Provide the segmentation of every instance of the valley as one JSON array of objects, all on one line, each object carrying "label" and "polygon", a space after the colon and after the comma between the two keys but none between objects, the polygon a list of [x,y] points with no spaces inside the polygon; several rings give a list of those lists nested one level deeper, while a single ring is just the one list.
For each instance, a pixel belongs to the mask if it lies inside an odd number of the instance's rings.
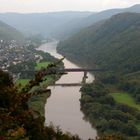
[{"label": "valley", "polygon": [[[106,69],[106,72],[96,73],[95,71],[95,81],[91,84],[84,85],[81,89],[82,94],[80,100],[81,104],[81,108],[84,113],[86,117],[96,128],[100,134],[114,134],[118,135],[124,139],[139,139],[139,130],[137,126],[137,122],[139,125],[139,119],[138,115],[140,105],[139,100],[140,87],[139,82],[139,62],[140,58],[139,55],[140,49],[139,44],[139,33],[138,29],[140,25],[139,13],[123,13],[115,15],[103,22],[102,21],[94,25],[84,29],[79,32],[70,38],[60,42],[57,49],[59,53],[65,56],[72,61],[82,66],[88,66]],[[134,72],[137,77],[127,75],[133,75]],[[119,93],[115,93],[116,90]],[[130,123],[131,120],[134,123]],[[134,132],[138,132],[137,134]]]},{"label": "valley", "polygon": [[61,11],[37,13],[0,13],[0,140],[94,140],[140,140],[140,48],[140,3],[130,7],[124,8],[109,9],[97,12],[89,11]]},{"label": "valley", "polygon": [[[80,94],[79,89],[80,91],[80,86],[65,86],[67,87],[59,86],[55,86],[55,83],[54,86],[47,88],[51,89],[51,94],[50,98],[47,99],[47,102],[45,106],[45,119],[46,117],[45,125],[49,125],[51,123],[56,126],[60,126],[61,129],[65,132],[69,132],[73,134],[77,134],[82,139],[95,138],[97,135],[97,133],[95,129],[91,127],[91,125],[83,119],[83,115],[81,111],[80,110],[80,104],[79,100],[80,98]],[[73,72],[68,72],[68,74],[62,76],[56,83],[56,84],[63,83],[80,83],[82,80],[83,74],[84,76],[83,72],[77,72],[79,73]],[[53,56],[59,59],[63,58],[63,56],[62,56],[56,52],[57,45],[57,41],[53,41],[55,42],[50,42],[46,44],[41,45],[38,49],[48,53],[49,53]],[[66,59],[63,60],[63,61],[65,68],[78,68],[80,67],[75,64]],[[88,77],[87,82],[91,82],[94,80],[94,76],[90,74],[88,74]],[[76,122],[76,126],[74,125]]]}]

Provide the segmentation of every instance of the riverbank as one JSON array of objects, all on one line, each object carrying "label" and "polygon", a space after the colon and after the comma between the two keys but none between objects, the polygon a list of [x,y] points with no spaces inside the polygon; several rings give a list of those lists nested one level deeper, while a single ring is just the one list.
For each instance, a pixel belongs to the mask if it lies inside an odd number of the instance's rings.
[{"label": "riverbank", "polygon": [[[92,85],[88,87],[83,91],[82,90],[81,105],[81,109],[82,109],[84,113],[86,118],[97,128],[98,132],[101,136],[104,135],[114,135],[114,139],[116,135],[118,135],[123,138],[121,139],[132,140],[139,140],[140,138],[140,117],[139,119],[140,113],[140,104],[136,100],[134,97],[133,93],[129,92],[129,93],[125,90],[122,89],[121,83],[123,83],[123,81],[119,82],[119,79],[117,82],[113,76],[106,76],[104,77],[105,74],[98,74],[96,79]],[[107,92],[104,94],[105,90]],[[106,71],[106,75],[108,74]]]},{"label": "riverbank", "polygon": [[[45,114],[46,119],[45,124],[47,127],[51,122],[56,126],[60,126],[61,130],[63,130],[63,132],[69,132],[72,134],[77,134],[84,140],[88,140],[86,139],[90,138],[94,139],[97,135],[96,131],[90,124],[90,123],[85,120],[83,116],[84,116],[80,109],[80,104],[79,100],[81,97],[81,95],[79,91],[81,87],[82,86],[72,87],[74,86],[68,87],[63,87],[59,86],[55,87],[56,86],[52,87],[48,87],[50,88],[52,93],[50,98],[48,98],[45,108],[46,111]],[[77,73],[72,72],[74,73],[69,73],[65,75],[62,76],[56,83],[56,84],[67,83],[77,83],[81,82],[84,75],[85,74],[81,72]],[[40,46],[40,50],[44,50],[44,51],[49,53],[53,56],[60,59],[64,57],[62,56],[56,52],[57,42],[51,42]],[[80,67],[75,64],[70,62],[69,60],[65,59],[63,60],[65,68],[78,68]],[[94,80],[94,76],[93,76],[90,74],[88,74],[88,78],[87,80],[88,82],[92,82]]]},{"label": "riverbank", "polygon": [[140,136],[139,129],[139,125],[140,120],[139,116],[140,114],[139,110],[136,109],[138,108],[128,106],[119,100],[119,102],[113,99],[112,95],[108,94],[110,93],[108,89],[100,82],[95,80],[95,82],[94,83],[85,85],[81,88],[82,96],[80,102],[81,100],[81,108],[85,115],[85,118],[89,121],[90,121],[93,126],[95,126],[98,131],[99,135],[114,135],[114,140],[116,135],[120,136],[123,140],[139,140]]},{"label": "riverbank", "polygon": [[[1,83],[0,90],[0,118],[1,122],[0,129],[0,139],[3,140],[8,140],[6,139],[13,140],[25,139],[28,140],[28,139],[33,140],[45,140],[52,139],[73,140],[81,140],[76,136],[71,135],[63,132],[58,127],[50,126],[44,126],[44,123],[45,119],[38,112],[34,112],[29,106],[29,99],[36,94],[29,92],[32,87],[33,87],[41,81],[37,79],[37,77],[27,86],[22,90],[13,83],[11,75],[7,72],[0,70]],[[44,75],[40,76],[44,78]]]},{"label": "riverbank", "polygon": [[[119,82],[115,83],[113,83],[115,79],[113,79],[113,76],[106,77],[106,76],[101,78],[101,76],[105,76],[102,74],[98,74],[96,73],[97,82],[95,86],[95,82],[90,86],[88,88],[88,83],[86,89],[84,86],[81,88],[85,88],[85,90],[81,89],[82,95],[80,100],[81,104],[81,109],[85,115],[85,118],[97,129],[99,136],[108,135],[108,136],[113,135],[114,140],[118,135],[120,139],[128,140],[139,140],[140,138],[140,117],[139,119],[140,110],[139,112],[140,104],[138,103],[137,103],[132,93],[127,93],[127,92],[121,88],[120,89],[120,84]],[[111,83],[107,84],[104,82],[108,80]],[[116,91],[121,93],[117,94]],[[104,95],[104,92],[108,92],[106,93]],[[97,93],[97,97],[95,97],[96,95]]]},{"label": "riverbank", "polygon": [[[34,87],[30,90],[34,93],[39,92],[41,92],[41,94],[38,94],[32,97],[31,98],[29,101],[29,106],[34,112],[38,112],[41,116],[45,117],[45,105],[47,100],[50,96],[51,95],[51,91],[47,90],[45,90],[49,85],[53,85],[61,76],[60,75],[56,75],[52,74],[53,75],[48,75],[45,77],[44,78],[43,82],[42,82],[37,86]],[[33,70],[40,71],[42,69],[46,68],[51,64],[55,63],[59,61],[59,59],[54,58],[54,57],[47,53],[42,51],[36,50],[36,48],[32,49],[32,53],[33,51],[38,57],[39,55],[39,60],[38,58],[34,66]],[[19,85],[22,90],[27,85],[28,85],[31,79],[18,79],[16,83],[16,85]],[[62,62],[58,64],[57,67],[63,67],[63,62]],[[31,73],[27,74],[28,75]]]},{"label": "riverbank", "polygon": [[114,99],[115,101],[119,103],[128,105],[128,106],[138,109],[140,112],[140,104],[136,103],[134,99],[129,93],[123,92],[118,92],[120,93],[116,92],[118,93],[110,93],[110,94]]}]

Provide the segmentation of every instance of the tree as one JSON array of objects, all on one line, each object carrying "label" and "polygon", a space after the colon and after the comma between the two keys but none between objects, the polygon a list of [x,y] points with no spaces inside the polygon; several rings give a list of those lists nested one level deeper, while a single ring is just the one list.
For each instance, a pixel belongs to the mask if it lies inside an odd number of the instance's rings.
[{"label": "tree", "polygon": [[49,127],[44,127],[44,123],[45,119],[40,114],[33,112],[33,110],[29,108],[28,103],[29,99],[34,95],[39,93],[33,93],[29,92],[31,88],[40,83],[43,79],[47,72],[45,73],[41,71],[40,71],[35,75],[35,79],[31,80],[29,84],[21,90],[12,82],[11,77],[8,73],[1,71],[0,72],[0,81],[2,85],[1,87],[0,85],[0,140],[50,140],[54,138],[58,139],[58,137],[63,140],[65,140],[65,136],[68,140],[79,140],[79,137],[75,136],[71,136],[63,133],[63,132],[53,129]]}]

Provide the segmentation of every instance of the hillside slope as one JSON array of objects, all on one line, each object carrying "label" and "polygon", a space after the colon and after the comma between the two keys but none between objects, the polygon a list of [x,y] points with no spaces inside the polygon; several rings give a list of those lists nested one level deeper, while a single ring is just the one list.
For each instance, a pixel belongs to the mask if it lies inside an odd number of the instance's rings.
[{"label": "hillside slope", "polygon": [[140,35],[140,14],[136,13],[122,13],[124,14],[120,14],[113,16],[109,19],[104,22],[99,23],[95,25],[85,29],[81,31],[74,36],[60,43],[58,47],[58,51],[67,57],[82,64],[90,66],[94,66],[94,64],[98,65],[102,67],[115,70],[119,70],[120,69],[122,73],[127,73],[136,72],[140,70],[140,39],[139,41]]},{"label": "hillside slope", "polygon": [[90,12],[81,12],[68,11],[64,12],[59,12],[41,13],[32,13],[28,14],[14,13],[1,13],[0,16],[0,20],[1,20],[10,25],[14,27],[20,31],[26,34],[26,35],[35,34],[40,34],[49,37],[58,37],[58,33],[60,33],[68,24],[69,23],[75,22],[80,19],[84,18],[90,15],[92,13]]},{"label": "hillside slope", "polygon": [[60,30],[57,32],[57,36],[63,36],[61,37],[70,36],[74,34],[84,28],[89,26],[93,26],[92,25],[97,23],[97,22],[105,20],[109,18],[114,15],[121,13],[130,12],[140,13],[140,4],[138,4],[133,6],[132,6],[128,8],[117,9],[113,9],[105,10],[100,12],[96,12],[92,13],[88,16],[86,16],[82,18],[76,19],[78,20],[73,20],[70,22],[65,23],[61,28],[60,26]]},{"label": "hillside slope", "polygon": [[131,12],[140,13],[140,4],[138,4],[133,6],[132,6],[128,8],[115,9],[111,9],[102,11],[95,14],[92,14],[87,17],[81,21],[81,26],[86,27],[92,25],[94,24],[92,23],[95,23],[99,21],[107,19],[114,15],[121,13]]},{"label": "hillside slope", "polygon": [[18,42],[23,42],[24,40],[24,36],[21,34],[23,33],[21,33],[14,28],[8,25],[1,21],[0,22],[0,40],[16,40]]},{"label": "hillside slope", "polygon": [[135,12],[140,13],[140,5],[135,5],[133,6],[128,8],[116,9],[112,9],[106,10],[99,12],[80,12],[68,11],[60,12],[40,13],[23,14],[17,13],[1,13],[0,16],[0,20],[1,20],[10,25],[14,27],[20,31],[28,35],[31,34],[40,34],[49,37],[54,37],[60,39],[66,38],[74,34],[81,29],[92,25],[97,22],[103,20],[105,20],[116,14],[120,13],[129,12]]}]

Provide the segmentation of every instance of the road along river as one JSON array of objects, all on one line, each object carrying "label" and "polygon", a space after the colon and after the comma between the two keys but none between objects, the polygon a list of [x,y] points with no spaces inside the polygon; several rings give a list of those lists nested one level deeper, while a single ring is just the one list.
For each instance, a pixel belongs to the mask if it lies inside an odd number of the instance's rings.
[{"label": "road along river", "polygon": [[[79,93],[80,87],[81,86],[73,86],[67,87],[55,86],[53,87],[49,87],[51,90],[51,94],[50,98],[47,99],[47,102],[45,106],[45,119],[46,117],[45,125],[49,125],[52,122],[54,126],[60,126],[61,129],[65,132],[69,132],[72,134],[78,134],[83,140],[87,140],[89,138],[94,138],[98,135],[97,134],[96,130],[92,127],[91,127],[90,123],[85,120],[84,119],[84,115],[80,110],[80,104],[79,100],[81,96],[80,91]],[[73,72],[62,76],[56,83],[80,83],[82,80],[84,73],[82,72]],[[41,45],[38,50],[42,50],[42,51],[50,53],[53,56],[59,59],[63,57],[63,56],[57,53],[56,50],[57,45],[57,41],[52,41],[54,42],[51,42]],[[63,60],[65,68],[80,68],[79,66],[73,63],[66,59]],[[88,73],[88,75],[87,82],[91,82],[94,80],[94,76]]]}]

